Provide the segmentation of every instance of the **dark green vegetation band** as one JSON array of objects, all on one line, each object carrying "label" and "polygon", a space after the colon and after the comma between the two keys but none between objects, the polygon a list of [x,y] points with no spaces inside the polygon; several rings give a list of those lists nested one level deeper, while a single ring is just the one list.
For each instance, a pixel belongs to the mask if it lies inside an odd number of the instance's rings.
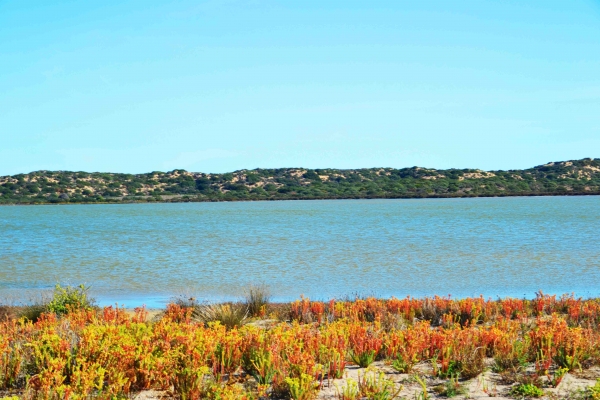
[{"label": "dark green vegetation band", "polygon": [[160,201],[174,202],[191,201],[229,201],[252,200],[388,198],[419,198],[552,195],[573,195],[600,194],[600,159],[587,159],[550,163],[525,170],[487,171],[468,169],[456,169],[440,170],[416,167],[399,169],[387,168],[351,169],[346,170],[289,168],[243,170],[221,174],[194,173],[181,170],[140,174],[101,173],[57,171],[39,171],[26,174],[0,177],[0,204],[78,203]]}]

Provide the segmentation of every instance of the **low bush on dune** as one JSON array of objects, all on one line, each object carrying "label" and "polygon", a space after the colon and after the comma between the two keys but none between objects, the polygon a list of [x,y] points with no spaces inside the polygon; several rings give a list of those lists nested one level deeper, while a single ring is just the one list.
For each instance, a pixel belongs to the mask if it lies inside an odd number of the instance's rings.
[{"label": "low bush on dune", "polygon": [[47,305],[47,312],[62,315],[74,310],[88,310],[94,307],[94,300],[88,297],[89,288],[82,284],[76,287],[69,286],[63,287],[61,285],[57,284],[54,289],[53,297]]},{"label": "low bush on dune", "polygon": [[58,315],[63,315],[69,312],[82,309],[87,310],[91,309],[95,307],[95,300],[89,297],[88,293],[90,288],[84,285],[80,285],[75,287],[71,286],[62,286],[57,283],[52,294],[50,297],[42,295],[32,300],[26,305],[20,308],[18,312],[18,316],[30,321],[36,322],[43,313],[52,313]]}]

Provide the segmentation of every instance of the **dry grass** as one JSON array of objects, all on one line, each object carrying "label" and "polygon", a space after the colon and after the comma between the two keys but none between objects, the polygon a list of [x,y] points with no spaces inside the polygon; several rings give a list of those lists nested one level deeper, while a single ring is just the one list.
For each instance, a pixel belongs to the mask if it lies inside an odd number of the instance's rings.
[{"label": "dry grass", "polygon": [[253,317],[262,317],[266,315],[268,306],[271,298],[270,291],[268,286],[264,284],[257,285],[251,285],[247,288],[246,293],[245,300],[249,315]]},{"label": "dry grass", "polygon": [[197,321],[207,325],[212,322],[217,322],[230,329],[235,327],[239,327],[245,324],[249,313],[247,305],[240,303],[217,303],[215,304],[208,303],[195,305],[192,312],[192,318]]}]

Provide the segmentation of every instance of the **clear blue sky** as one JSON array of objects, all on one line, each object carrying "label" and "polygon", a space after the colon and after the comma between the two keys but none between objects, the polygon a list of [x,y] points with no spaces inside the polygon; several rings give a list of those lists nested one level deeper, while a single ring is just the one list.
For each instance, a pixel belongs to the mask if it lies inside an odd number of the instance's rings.
[{"label": "clear blue sky", "polygon": [[563,0],[517,1],[307,1],[110,1],[0,0],[0,175],[47,169],[123,172],[143,172],[183,168],[191,171],[220,172],[259,167],[410,167],[506,169],[528,167],[552,161],[600,156],[600,1]]}]

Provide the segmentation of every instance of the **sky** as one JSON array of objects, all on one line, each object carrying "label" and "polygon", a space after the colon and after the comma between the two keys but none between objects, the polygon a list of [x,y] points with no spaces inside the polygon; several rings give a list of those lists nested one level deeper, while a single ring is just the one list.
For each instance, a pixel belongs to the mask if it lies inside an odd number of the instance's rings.
[{"label": "sky", "polygon": [[554,161],[600,156],[600,1],[569,0],[353,1],[226,1],[153,1],[103,1],[0,0],[0,176],[42,170],[96,171],[138,173],[179,169],[198,172],[224,172],[242,169],[291,167],[330,168],[404,167],[506,169],[526,168]]}]

